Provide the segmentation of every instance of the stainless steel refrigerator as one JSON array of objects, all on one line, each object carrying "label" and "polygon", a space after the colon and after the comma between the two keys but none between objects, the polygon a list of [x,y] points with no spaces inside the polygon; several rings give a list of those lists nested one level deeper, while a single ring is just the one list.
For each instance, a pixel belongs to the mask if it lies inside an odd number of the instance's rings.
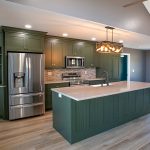
[{"label": "stainless steel refrigerator", "polygon": [[43,54],[23,53],[8,53],[8,76],[9,96],[9,120],[12,120],[26,117],[44,114],[45,110],[44,89],[44,56]]}]

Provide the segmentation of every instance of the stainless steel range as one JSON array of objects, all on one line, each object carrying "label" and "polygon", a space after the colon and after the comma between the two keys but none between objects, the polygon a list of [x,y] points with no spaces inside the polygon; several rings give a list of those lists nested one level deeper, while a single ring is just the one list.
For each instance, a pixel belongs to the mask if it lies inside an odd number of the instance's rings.
[{"label": "stainless steel range", "polygon": [[67,73],[63,73],[62,76],[62,80],[65,80],[70,82],[70,86],[79,85],[84,85],[89,84],[85,82],[87,81],[81,78],[81,73],[79,72],[69,72]]},{"label": "stainless steel range", "polygon": [[44,104],[44,55],[42,54],[21,53],[20,53],[8,53],[8,75],[9,95],[9,120],[10,120],[27,117],[37,115],[43,114],[45,109]]}]

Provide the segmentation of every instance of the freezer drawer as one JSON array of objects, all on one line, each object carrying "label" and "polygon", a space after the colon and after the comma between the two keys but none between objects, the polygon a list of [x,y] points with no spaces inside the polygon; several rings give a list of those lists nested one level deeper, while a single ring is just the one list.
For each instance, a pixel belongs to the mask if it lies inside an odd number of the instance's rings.
[{"label": "freezer drawer", "polygon": [[37,103],[35,104],[30,104],[22,105],[12,106],[10,107],[9,116],[9,120],[12,120],[22,118],[33,116],[44,114],[44,107],[43,105],[45,104],[41,103]]},{"label": "freezer drawer", "polygon": [[9,101],[9,105],[12,106],[19,105],[36,103],[40,103],[40,102],[44,103],[44,93],[40,93],[42,92],[38,93],[26,94],[10,95]]}]

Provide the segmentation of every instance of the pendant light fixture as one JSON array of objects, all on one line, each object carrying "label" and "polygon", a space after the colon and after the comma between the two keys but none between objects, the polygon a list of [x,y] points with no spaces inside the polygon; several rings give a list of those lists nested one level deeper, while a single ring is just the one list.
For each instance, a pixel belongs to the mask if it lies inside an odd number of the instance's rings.
[{"label": "pendant light fixture", "polygon": [[[115,28],[108,26],[104,27],[106,28],[106,41],[104,41],[96,43],[96,51],[100,53],[121,53],[123,48],[123,44],[121,43],[113,42],[113,30],[115,29]],[[112,35],[112,41],[108,41],[108,30],[111,30],[112,32],[111,31]]]}]

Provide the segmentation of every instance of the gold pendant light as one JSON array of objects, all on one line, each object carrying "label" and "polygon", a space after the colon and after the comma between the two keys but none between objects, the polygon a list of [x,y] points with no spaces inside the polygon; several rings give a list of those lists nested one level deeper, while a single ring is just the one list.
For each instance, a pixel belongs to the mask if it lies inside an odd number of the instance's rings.
[{"label": "gold pendant light", "polygon": [[[121,43],[113,42],[113,32],[114,28],[112,27],[106,26],[105,29],[106,27],[106,32],[107,40],[105,41],[100,42],[96,43],[96,51],[100,53],[121,53],[123,48],[123,44]],[[108,30],[111,30],[112,32],[112,41],[108,41]]]}]

